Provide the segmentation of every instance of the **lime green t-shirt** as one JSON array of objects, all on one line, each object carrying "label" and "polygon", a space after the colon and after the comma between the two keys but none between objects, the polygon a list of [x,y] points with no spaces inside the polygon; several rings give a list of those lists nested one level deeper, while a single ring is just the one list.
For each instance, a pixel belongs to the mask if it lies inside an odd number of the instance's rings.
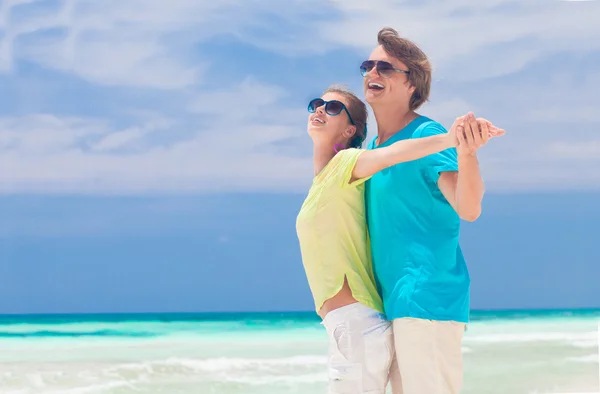
[{"label": "lime green t-shirt", "polygon": [[364,191],[364,183],[368,178],[351,181],[353,169],[359,157],[365,150],[350,148],[338,152],[315,178],[297,217],[296,227],[303,263],[317,312],[321,309],[324,302],[339,292],[346,277],[354,298],[363,304],[381,312],[383,311],[382,301],[377,291],[372,266],[365,212]]}]

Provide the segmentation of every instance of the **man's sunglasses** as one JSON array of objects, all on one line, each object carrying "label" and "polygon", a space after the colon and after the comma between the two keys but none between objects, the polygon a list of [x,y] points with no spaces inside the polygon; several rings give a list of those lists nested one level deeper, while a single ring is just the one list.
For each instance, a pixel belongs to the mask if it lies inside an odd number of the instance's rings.
[{"label": "man's sunglasses", "polygon": [[318,107],[325,105],[325,111],[328,115],[332,116],[336,116],[340,114],[344,110],[347,114],[350,121],[352,125],[356,125],[355,124],[348,110],[345,105],[341,102],[337,100],[326,101],[320,98],[315,98],[309,102],[308,107],[308,112],[315,113]]},{"label": "man's sunglasses", "polygon": [[397,69],[391,63],[384,61],[371,60],[367,60],[362,63],[360,67],[360,71],[363,77],[367,75],[373,68],[376,68],[377,73],[382,77],[386,78],[390,78],[394,73],[404,73],[408,75],[409,71]]}]

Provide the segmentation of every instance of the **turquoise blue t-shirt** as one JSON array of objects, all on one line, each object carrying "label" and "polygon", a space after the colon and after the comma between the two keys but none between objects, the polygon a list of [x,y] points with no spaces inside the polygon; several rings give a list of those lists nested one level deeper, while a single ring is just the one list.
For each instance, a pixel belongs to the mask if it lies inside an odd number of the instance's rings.
[{"label": "turquoise blue t-shirt", "polygon": [[[436,320],[450,320],[467,323],[469,318],[470,296],[470,276],[459,243],[460,218],[438,188],[437,181],[441,172],[458,170],[456,149],[452,148],[411,162],[401,163],[378,172],[366,184],[366,209],[371,243],[374,271],[383,300],[385,312],[389,320],[408,317]],[[424,116],[420,116],[381,145],[375,146],[376,136],[369,145],[367,149],[376,149],[404,139],[427,137],[448,132],[442,125]]]}]

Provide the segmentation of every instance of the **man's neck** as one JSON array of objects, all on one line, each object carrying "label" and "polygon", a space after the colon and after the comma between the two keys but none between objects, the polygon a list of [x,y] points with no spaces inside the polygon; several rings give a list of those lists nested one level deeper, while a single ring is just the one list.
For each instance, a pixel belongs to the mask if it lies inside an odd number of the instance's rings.
[{"label": "man's neck", "polygon": [[333,146],[319,146],[318,144],[314,144],[313,151],[314,172],[314,176],[317,176],[335,155],[336,153],[333,148]]},{"label": "man's neck", "polygon": [[373,108],[374,115],[377,123],[378,135],[377,143],[381,144],[387,141],[392,136],[404,128],[419,115],[405,107],[384,107],[382,108]]}]

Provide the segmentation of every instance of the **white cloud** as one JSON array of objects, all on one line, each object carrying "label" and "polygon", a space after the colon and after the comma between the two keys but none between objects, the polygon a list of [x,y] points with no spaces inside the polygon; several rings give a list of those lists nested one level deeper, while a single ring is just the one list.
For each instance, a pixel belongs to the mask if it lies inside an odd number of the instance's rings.
[{"label": "white cloud", "polygon": [[[101,2],[86,0],[64,0],[60,9],[12,22],[11,11],[35,7],[35,1],[16,1],[5,3],[0,10],[0,19],[5,27],[5,35],[0,46],[0,64],[5,71],[15,56],[73,73],[97,83],[168,88],[186,87],[197,81],[203,70],[200,61],[185,55],[199,42],[220,34],[229,34],[260,47],[288,54],[321,54],[344,47],[356,48],[367,55],[376,43],[376,33],[382,26],[390,25],[417,42],[432,58],[438,77],[466,80],[504,75],[517,71],[541,55],[566,50],[600,50],[600,28],[595,17],[600,11],[600,2],[519,2],[498,0],[475,3],[465,0],[437,3],[381,0],[369,4],[356,0],[329,2],[330,10],[316,2],[289,2],[284,8],[271,1],[260,2],[179,0],[167,2],[159,0],[109,0]],[[49,42],[28,43],[27,36],[63,28],[64,33]],[[274,27],[265,15],[276,16],[286,27]],[[334,9],[337,15],[325,19],[322,14]]]},{"label": "white cloud", "polygon": [[[278,97],[285,94],[280,88],[262,84],[254,80],[248,80],[227,92],[221,92],[211,112],[203,127],[185,138],[167,138],[168,143],[156,143],[155,139],[146,138],[151,132],[167,134],[175,127],[187,127],[169,119],[140,124],[132,124],[124,129],[118,129],[106,120],[59,117],[51,115],[36,115],[0,119],[0,188],[2,193],[33,192],[92,193],[124,194],[146,192],[206,192],[244,190],[303,190],[311,181],[311,160],[307,157],[290,157],[278,151],[273,144],[299,135],[305,137],[304,122],[307,114],[297,111],[274,107]],[[207,117],[206,108],[202,110],[193,124]],[[240,112],[234,110],[241,103]]]},{"label": "white cloud", "polygon": [[[289,53],[300,50],[300,44],[291,49],[286,42],[298,35],[285,33],[293,24],[299,29],[305,29],[305,22],[297,20],[299,16],[315,17],[321,14],[314,7],[315,1],[292,2],[283,7],[277,0],[169,0],[60,0],[56,9],[38,11],[39,0],[5,0],[0,8],[0,29],[5,32],[0,45],[0,73],[12,72],[16,60],[26,60],[76,75],[93,83],[124,86],[139,86],[164,89],[184,88],[199,83],[208,59],[194,57],[198,44],[221,34],[233,36],[242,41],[248,41],[258,46],[269,46],[268,42]],[[268,17],[277,16],[287,22],[285,28],[275,34],[264,27],[269,25]],[[313,44],[307,43],[303,47],[307,49]]]},{"label": "white cloud", "polygon": [[[186,127],[172,120],[160,119],[145,123],[134,123],[120,129],[105,120],[84,118],[64,118],[48,115],[40,115],[0,119],[0,193],[34,192],[83,193],[106,194],[214,192],[233,191],[306,191],[312,177],[309,139],[304,128],[305,109],[278,108],[276,102],[286,94],[282,89],[249,79],[227,92],[221,92],[217,103],[231,103],[231,106],[203,107],[197,120],[212,115],[197,130],[183,138],[170,138],[168,143],[159,144],[147,136],[152,133],[167,135],[175,128]],[[493,191],[520,190],[599,188],[600,176],[589,169],[600,168],[600,140],[592,138],[585,141],[573,141],[563,134],[552,134],[543,139],[509,130],[507,136],[490,142],[479,154],[488,189]],[[449,126],[456,112],[468,105],[458,99],[431,106],[430,115]],[[290,138],[306,141],[306,155],[294,157],[280,152],[275,145]],[[230,117],[238,103],[245,103],[244,111]],[[277,92],[267,96],[263,92]]]},{"label": "white cloud", "polygon": [[134,144],[142,139],[152,128],[150,127],[145,127],[135,126],[130,128],[105,135],[96,143],[91,144],[91,149],[98,152],[105,152],[129,148]]},{"label": "white cloud", "polygon": [[464,115],[470,111],[477,113],[477,107],[465,100],[459,97],[455,97],[441,102],[435,99],[427,103],[419,111],[442,123],[447,127],[451,127],[450,126],[458,116]]},{"label": "white cloud", "polygon": [[403,35],[417,42],[431,58],[439,75],[457,80],[466,80],[505,75],[519,70],[529,62],[543,55],[557,51],[600,50],[600,26],[597,22],[597,16],[600,12],[600,2],[572,3],[553,1],[513,1],[499,0],[480,2],[464,0],[448,2],[399,2],[384,0],[369,4],[358,0],[333,2],[341,14],[339,20],[319,22],[321,42],[334,46],[340,44],[356,48],[368,54],[377,45],[376,38],[377,31],[384,26],[394,27]]},{"label": "white cloud", "polygon": [[[539,154],[533,154],[531,159],[524,155],[514,160],[501,160],[497,154],[494,159],[483,156],[482,160],[482,167],[484,171],[487,189],[497,192],[508,193],[534,191],[581,190],[600,190],[600,173],[593,170],[600,167],[600,160],[596,157],[588,157],[580,158],[575,155],[560,155],[543,157]],[[553,143],[549,146],[542,146],[541,150],[546,152],[550,155],[553,154],[552,146],[566,144],[562,143]],[[596,146],[600,141],[595,141]]]},{"label": "white cloud", "polygon": [[[212,60],[193,47],[219,34],[291,57],[316,55],[315,60],[332,51],[358,51],[366,56],[376,44],[376,31],[388,24],[421,45],[435,65],[433,97],[422,112],[449,127],[455,117],[471,110],[507,129],[508,134],[482,150],[480,156],[489,190],[517,190],[599,188],[598,174],[588,175],[590,168],[599,167],[598,142],[588,134],[600,126],[597,92],[600,76],[593,68],[593,61],[563,55],[567,51],[588,54],[600,50],[600,26],[594,22],[600,3],[520,2],[497,0],[475,3],[465,0],[449,2],[379,0],[370,4],[355,0],[329,2],[327,7],[315,1],[286,3],[284,8],[276,1],[120,0],[63,0],[56,9],[33,10],[40,3],[33,0],[3,1],[0,6],[0,72],[10,76],[20,59],[77,76],[93,84],[160,89],[132,104],[141,109],[125,122],[120,117],[132,115],[131,105],[123,108],[115,96],[119,121],[106,108],[93,112],[97,117],[76,116],[78,107],[58,113],[34,113],[0,118],[0,192],[140,193],[147,192],[203,192],[249,190],[306,190],[311,180],[310,140],[305,133],[306,107],[295,104],[294,97],[303,94],[274,84],[267,72],[259,78],[248,77],[231,88],[233,77],[219,74],[218,66],[206,75],[205,66]],[[234,52],[221,55],[244,71],[244,58]],[[224,86],[195,91],[210,77]],[[371,113],[370,139],[377,130]],[[303,80],[313,77],[313,70],[306,70]],[[278,61],[275,56],[268,55],[268,62]],[[148,102],[156,99],[158,103],[154,109]],[[320,15],[334,9],[332,17]]]},{"label": "white cloud", "polygon": [[549,144],[546,150],[548,154],[561,159],[572,159],[589,164],[596,163],[592,167],[600,168],[600,138],[598,139],[578,142],[566,141],[560,141]]},{"label": "white cloud", "polygon": [[[234,10],[241,2],[234,0],[207,1],[189,0],[166,1],[158,0],[109,0],[98,2],[87,0],[63,0],[60,8],[42,13],[34,12],[36,4],[31,1],[15,1],[4,4],[0,10],[0,20],[4,26],[5,34],[0,46],[0,72],[11,71],[15,57],[24,59],[77,75],[91,82],[112,85],[139,86],[158,88],[181,88],[198,83],[205,61],[188,56],[196,44],[235,25],[236,21],[250,21],[252,12],[238,14],[230,12],[226,14],[228,24],[223,24],[222,10]],[[25,15],[15,21],[15,14],[19,11]]]},{"label": "white cloud", "polygon": [[11,57],[12,47],[12,40],[8,37],[4,36],[0,36],[0,74],[9,71],[12,67],[12,61]]},{"label": "white cloud", "polygon": [[84,33],[71,32],[67,39],[59,39],[53,42],[46,42],[42,40],[35,44],[29,46],[22,51],[25,58],[36,61],[46,66],[73,73],[87,80],[107,85],[130,86],[138,86],[156,88],[183,88],[194,84],[199,80],[202,69],[199,65],[185,65],[163,45],[157,42],[153,42],[144,37],[131,37],[124,41],[122,36],[117,32],[92,38],[86,38]]},{"label": "white cloud", "polygon": [[3,155],[16,150],[22,155],[55,154],[74,147],[87,137],[103,133],[105,125],[100,121],[93,121],[76,118],[61,118],[51,115],[33,115],[25,117],[0,118],[0,151]]},{"label": "white cloud", "polygon": [[[301,34],[284,45],[273,38],[256,45],[287,54],[293,52],[318,55],[343,48],[352,48],[367,55],[376,45],[376,31],[385,26],[394,27],[403,35],[417,42],[433,60],[435,81],[444,83],[444,87],[434,86],[432,100],[420,111],[449,127],[455,117],[470,110],[509,130],[507,136],[493,142],[479,153],[489,190],[518,190],[600,188],[599,182],[590,182],[599,175],[589,175],[589,169],[599,166],[594,143],[589,141],[592,130],[600,128],[598,89],[600,78],[593,60],[582,57],[600,50],[600,26],[596,22],[600,9],[600,2],[581,4],[558,2],[521,2],[498,0],[475,3],[465,0],[447,2],[379,0],[370,4],[356,0],[330,2],[338,12],[337,18],[306,20],[305,32],[318,32],[318,37],[308,40]],[[370,128],[370,138],[376,129],[373,124]],[[495,78],[508,82],[487,82]],[[587,139],[586,148],[579,141]]]},{"label": "white cloud", "polygon": [[269,116],[270,111],[269,107],[277,104],[279,100],[287,96],[285,90],[276,86],[262,84],[252,77],[247,77],[235,90],[235,92],[223,90],[215,90],[197,95],[189,106],[190,110],[197,113],[225,119],[229,121],[234,120],[259,117],[264,119]]}]

